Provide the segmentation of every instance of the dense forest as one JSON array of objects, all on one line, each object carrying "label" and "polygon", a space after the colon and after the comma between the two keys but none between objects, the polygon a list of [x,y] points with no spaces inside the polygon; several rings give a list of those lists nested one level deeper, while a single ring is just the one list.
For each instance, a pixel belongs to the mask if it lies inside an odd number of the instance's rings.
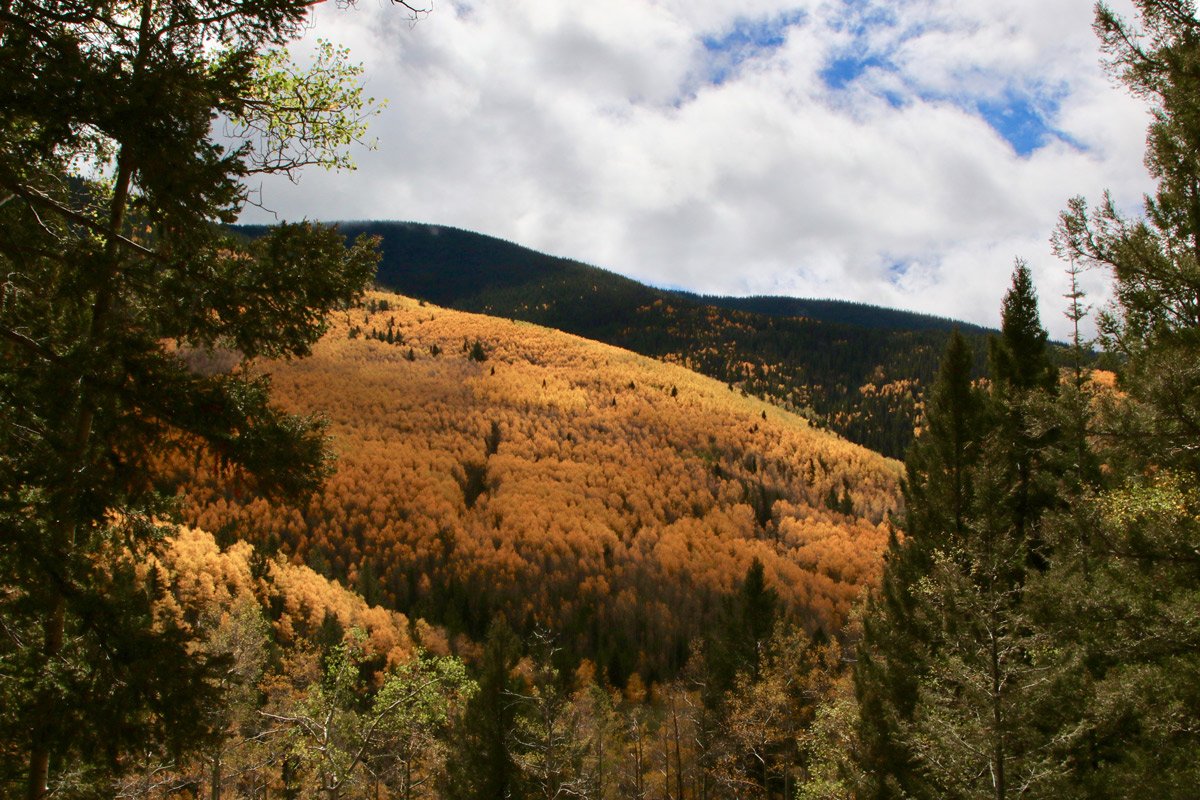
[{"label": "dense forest", "polygon": [[[929,316],[844,302],[772,298],[711,298],[658,290],[596,267],[539,253],[492,237],[442,226],[393,222],[342,222],[338,227],[344,234],[379,236],[381,259],[376,279],[380,286],[447,307],[533,322],[691,368],[757,397],[770,400],[852,440],[891,457],[902,457],[919,422],[922,390],[936,372],[937,361],[951,330],[958,325],[982,354],[988,333],[981,328]],[[245,226],[238,229],[246,235],[262,235],[268,228]]]},{"label": "dense forest", "polygon": [[[736,383],[530,324],[455,311],[364,288],[376,273],[375,243],[323,225],[281,225],[252,241],[229,235],[251,176],[348,163],[343,146],[361,135],[367,102],[345,53],[327,46],[306,71],[281,49],[305,30],[308,2],[275,0],[229,5],[180,0],[50,4],[13,0],[0,9],[0,664],[0,795],[45,798],[375,798],[661,800],[1195,797],[1200,770],[1200,21],[1191,0],[1134,0],[1135,20],[1098,5],[1094,23],[1111,73],[1152,108],[1145,163],[1157,185],[1141,216],[1126,216],[1110,198],[1070,200],[1052,240],[1069,271],[1105,270],[1115,299],[1095,320],[1114,373],[1092,373],[1082,330],[1088,299],[1073,290],[1066,306],[1077,332],[1064,360],[1049,344],[1027,264],[1017,259],[994,339],[944,333],[904,465],[841,439]],[[663,296],[648,300],[683,336],[738,327],[745,318]],[[213,116],[224,116],[239,148],[214,140]]]},{"label": "dense forest", "polygon": [[[537,326],[451,311],[393,295],[370,293],[361,305],[336,315],[325,338],[304,361],[264,363],[279,402],[298,415],[327,411],[339,467],[322,492],[301,508],[274,505],[253,496],[240,500],[212,471],[172,479],[189,486],[184,512],[187,521],[230,542],[244,539],[291,556],[359,589],[366,597],[478,641],[501,610],[521,636],[541,627],[556,633],[565,666],[590,658],[619,686],[635,671],[648,681],[673,677],[754,559],[760,559],[787,615],[813,633],[839,631],[863,586],[874,578],[887,536],[886,518],[899,509],[899,465],[807,424],[805,420],[689,371]],[[220,372],[221,358],[194,353],[193,367]]]},{"label": "dense forest", "polygon": [[165,586],[153,611],[158,624],[182,631],[193,641],[194,656],[221,658],[220,703],[205,707],[203,721],[212,732],[203,742],[165,759],[136,758],[115,785],[114,796],[125,798],[208,797],[551,797],[565,793],[588,797],[669,796],[686,797],[762,794],[791,797],[821,740],[805,733],[821,705],[849,695],[841,645],[783,622],[778,594],[764,582],[761,564],[753,561],[679,676],[670,682],[646,683],[635,673],[623,688],[614,687],[588,659],[568,671],[557,666],[558,638],[542,629],[520,639],[498,614],[478,645],[452,647],[443,630],[375,606],[307,568],[266,556],[244,541],[222,549],[210,534],[178,528],[155,556],[136,565],[139,578]]},{"label": "dense forest", "polygon": [[950,332],[957,329],[964,334],[985,336],[996,332],[980,326],[947,318],[849,301],[829,300],[783,296],[760,296],[738,297],[699,295],[675,291],[676,295],[725,308],[782,317],[802,317],[817,321],[897,332],[902,331],[935,331]]}]

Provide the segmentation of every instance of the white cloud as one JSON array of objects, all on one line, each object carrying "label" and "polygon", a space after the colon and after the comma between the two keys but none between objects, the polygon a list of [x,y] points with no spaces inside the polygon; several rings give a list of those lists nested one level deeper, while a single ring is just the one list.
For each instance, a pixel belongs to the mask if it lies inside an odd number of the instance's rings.
[{"label": "white cloud", "polygon": [[[661,284],[719,293],[784,293],[885,303],[994,325],[1015,255],[1030,260],[1042,294],[1044,322],[1059,336],[1067,330],[1059,312],[1066,279],[1046,243],[1067,197],[1110,190],[1130,209],[1150,186],[1140,162],[1146,116],[1101,72],[1087,4],[1074,0],[1018,0],[1002,5],[954,0],[784,2],[749,0],[733,7],[708,0],[615,0],[602,4],[570,0],[438,0],[433,13],[414,26],[384,0],[362,0],[355,10],[318,9],[313,33],[348,45],[365,66],[369,93],[391,101],[372,129],[380,149],[359,153],[357,173],[305,173],[298,188],[280,181],[263,184],[263,201],[285,218],[422,220],[477,230]],[[1088,275],[1088,289],[1103,294],[1103,275]]]}]

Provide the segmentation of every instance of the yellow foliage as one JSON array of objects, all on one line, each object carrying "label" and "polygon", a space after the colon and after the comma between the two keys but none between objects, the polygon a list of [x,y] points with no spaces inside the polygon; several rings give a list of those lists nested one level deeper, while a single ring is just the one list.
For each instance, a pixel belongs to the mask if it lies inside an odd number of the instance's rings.
[{"label": "yellow foliage", "polygon": [[[410,609],[455,586],[459,602],[556,627],[590,614],[601,624],[692,634],[718,594],[732,591],[757,557],[789,610],[829,629],[838,626],[862,587],[875,578],[886,541],[884,519],[899,507],[900,464],[809,426],[804,419],[680,367],[533,325],[441,309],[394,295],[372,294],[367,300],[387,303],[387,310],[353,309],[338,319],[310,359],[267,364],[278,402],[293,412],[326,414],[338,460],[338,473],[305,509],[292,509],[229,497],[212,475],[200,475],[188,492],[189,523],[215,531],[229,525],[260,542],[274,536],[295,559],[325,558],[332,573],[351,579],[370,561],[386,599]],[[340,619],[361,619],[381,647],[406,648],[407,639],[387,640],[383,623],[333,597],[318,575],[295,566],[282,581],[285,598],[322,595]],[[830,491],[851,493],[854,515],[836,514],[823,506]],[[389,344],[366,334],[391,328],[400,344]],[[469,359],[468,344],[480,342],[485,361]],[[298,605],[288,611],[294,620],[307,613]]]},{"label": "yellow foliage", "polygon": [[245,602],[253,602],[267,610],[273,603],[283,611],[274,623],[277,635],[286,644],[319,629],[327,614],[334,615],[347,633],[357,628],[367,634],[367,650],[386,658],[389,664],[407,661],[415,650],[408,633],[408,620],[403,614],[366,604],[362,598],[306,567],[277,560],[269,562],[266,574],[256,581],[251,565],[255,547],[246,542],[238,542],[223,551],[209,533],[191,528],[181,528],[168,540],[158,556],[151,556],[139,565],[144,577],[154,571],[167,580],[171,590],[160,602],[156,613],[170,616],[177,625],[192,626],[199,620],[218,621]]}]

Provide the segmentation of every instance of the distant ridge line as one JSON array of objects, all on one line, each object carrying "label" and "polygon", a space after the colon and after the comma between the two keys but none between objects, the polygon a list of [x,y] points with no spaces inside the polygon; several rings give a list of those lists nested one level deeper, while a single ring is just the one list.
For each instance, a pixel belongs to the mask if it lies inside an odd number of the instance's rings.
[{"label": "distant ridge line", "polygon": [[[727,384],[729,390],[769,400],[851,440],[891,457],[902,458],[920,424],[923,389],[932,382],[952,329],[959,328],[972,344],[978,376],[985,370],[988,330],[978,326],[917,313],[845,301],[779,297],[719,297],[653,287],[604,269],[567,258],[541,253],[500,238],[432,223],[351,221],[335,223],[349,237],[366,234],[380,237],[381,259],[376,278],[378,286],[444,307],[530,322],[619,347],[665,362],[679,364]],[[236,229],[249,236],[262,235],[266,227],[246,226]]]}]

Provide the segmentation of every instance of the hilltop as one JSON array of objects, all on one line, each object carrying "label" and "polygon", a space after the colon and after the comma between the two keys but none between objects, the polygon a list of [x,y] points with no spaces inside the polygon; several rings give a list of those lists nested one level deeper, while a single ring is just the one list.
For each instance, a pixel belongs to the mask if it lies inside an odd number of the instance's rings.
[{"label": "hilltop", "polygon": [[[799,413],[819,425],[893,458],[902,457],[920,420],[922,390],[933,378],[950,331],[957,325],[972,342],[982,373],[988,330],[947,319],[849,302],[787,298],[733,298],[707,297],[653,288],[597,267],[540,253],[507,241],[449,227],[402,222],[342,222],[338,228],[349,237],[364,233],[380,236],[382,259],[376,276],[379,286],[448,307],[537,323],[678,364]],[[238,229],[249,235],[260,235],[266,228],[248,226]]]},{"label": "hilltop", "polygon": [[[900,464],[810,425],[805,419],[683,368],[540,326],[450,310],[394,295],[371,293],[364,306],[339,313],[311,359],[265,363],[277,401],[295,413],[326,413],[339,468],[323,493],[298,510],[238,496],[202,471],[186,499],[186,522],[229,541],[244,537],[268,552],[278,549],[357,589],[366,599],[477,640],[495,614],[503,612],[518,630],[546,627],[558,632],[570,656],[592,658],[618,682],[636,670],[647,676],[670,674],[685,661],[690,642],[712,624],[722,603],[758,558],[792,618],[814,631],[838,630],[863,587],[875,577],[888,536],[886,520],[899,506]],[[198,366],[220,369],[221,356],[195,356]]]}]

